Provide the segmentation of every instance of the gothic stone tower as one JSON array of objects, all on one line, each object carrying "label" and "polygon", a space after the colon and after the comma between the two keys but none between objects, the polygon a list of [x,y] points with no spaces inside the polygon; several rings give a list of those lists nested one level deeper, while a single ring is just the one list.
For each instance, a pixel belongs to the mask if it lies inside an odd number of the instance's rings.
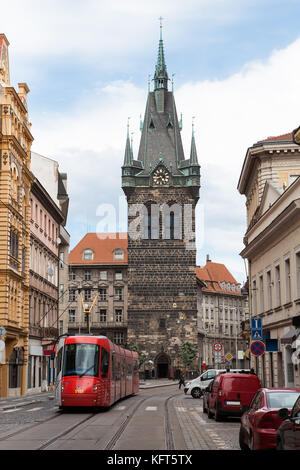
[{"label": "gothic stone tower", "polygon": [[[140,126],[142,131],[137,161],[133,158],[128,129],[124,161],[122,168],[122,187],[127,198],[128,212],[128,346],[136,345],[146,356],[146,369],[157,377],[172,377],[174,370],[178,365],[178,352],[181,345],[188,340],[197,350],[197,309],[195,229],[195,207],[199,198],[200,178],[200,167],[198,163],[194,135],[192,131],[191,153],[189,159],[185,160],[180,132],[182,127],[177,116],[173,92],[168,90],[168,77],[163,48],[162,32],[160,32],[158,58],[154,76],[154,91],[149,90],[144,119]],[[197,357],[190,368],[197,369]]]}]

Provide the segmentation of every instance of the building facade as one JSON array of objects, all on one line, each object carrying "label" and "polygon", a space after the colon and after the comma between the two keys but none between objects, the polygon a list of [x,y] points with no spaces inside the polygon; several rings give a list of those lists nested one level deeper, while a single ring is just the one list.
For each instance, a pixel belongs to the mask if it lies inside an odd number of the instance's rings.
[{"label": "building facade", "polygon": [[58,317],[59,277],[59,246],[58,242],[59,228],[64,219],[63,214],[36,177],[32,183],[30,196],[31,210],[30,249],[29,281],[30,285],[29,308],[29,349],[27,373],[27,390],[31,392],[46,391],[50,382],[50,357],[44,356],[44,350],[58,335],[58,326],[57,321]]},{"label": "building facade", "polygon": [[[127,198],[128,210],[128,345],[136,346],[145,354],[147,363],[153,364],[153,372],[156,377],[169,377],[177,364],[180,347],[188,341],[197,351],[197,291],[196,268],[195,227],[195,207],[199,197],[200,173],[193,131],[190,159],[185,159],[181,138],[181,121],[178,120],[173,91],[168,89],[168,75],[165,60],[162,36],[160,37],[157,62],[153,81],[154,85],[153,91],[149,90],[144,119],[141,125],[141,137],[138,155],[134,160],[128,132],[122,173],[122,188]],[[189,368],[198,369],[198,356]]]},{"label": "building facade", "polygon": [[[31,169],[38,181],[40,201],[33,202],[32,215],[32,225],[40,238],[38,251],[45,250],[46,261],[42,261],[42,269],[46,269],[45,275],[40,286],[44,286],[46,290],[46,299],[37,298],[35,306],[35,298],[43,294],[41,290],[39,295],[35,294],[31,300],[32,320],[39,317],[39,324],[41,336],[41,342],[39,346],[35,343],[32,348],[33,353],[30,361],[28,373],[28,389],[45,390],[53,386],[55,378],[55,371],[50,357],[53,342],[63,331],[63,317],[68,305],[68,285],[69,271],[68,260],[70,240],[70,236],[66,229],[69,201],[67,190],[67,174],[59,172],[59,162],[31,151]],[[32,194],[34,198],[37,185],[33,185]],[[36,257],[35,246],[33,246],[32,258]],[[43,364],[40,370],[36,367],[36,362]]]},{"label": "building facade", "polygon": [[[242,337],[242,322],[245,322],[249,317],[248,297],[224,264],[212,262],[207,256],[207,261],[205,267],[197,267],[196,271],[198,283],[198,321],[199,343],[199,361],[203,368],[222,368],[226,367],[237,368],[249,368],[249,343]],[[219,343],[223,346],[220,352],[214,351],[214,344]],[[229,353],[233,358],[228,361],[225,357]]]},{"label": "building facade", "polygon": [[248,227],[244,239],[245,247],[241,254],[248,261],[249,271],[249,292],[251,317],[258,316],[262,318],[263,332],[266,351],[261,357],[250,356],[252,363],[265,386],[278,387],[292,387],[300,385],[299,369],[300,359],[296,341],[299,336],[300,316],[300,224],[299,220],[300,184],[300,148],[293,142],[291,133],[258,142],[247,151],[238,186],[239,192],[246,196]]},{"label": "building facade", "polygon": [[33,178],[30,169],[30,151],[33,138],[30,131],[31,125],[29,121],[27,103],[28,86],[24,83],[19,83],[17,92],[10,84],[8,47],[9,43],[5,35],[0,33],[0,325],[4,334],[4,348],[1,352],[0,371],[0,397],[26,394],[26,372],[28,352],[29,296],[29,264],[30,242],[30,189]]},{"label": "building facade", "polygon": [[64,332],[69,334],[88,333],[107,336],[114,343],[125,346],[127,342],[127,319],[128,297],[127,240],[127,234],[104,234],[88,233],[71,251],[69,257],[69,277],[68,308],[64,317]]}]

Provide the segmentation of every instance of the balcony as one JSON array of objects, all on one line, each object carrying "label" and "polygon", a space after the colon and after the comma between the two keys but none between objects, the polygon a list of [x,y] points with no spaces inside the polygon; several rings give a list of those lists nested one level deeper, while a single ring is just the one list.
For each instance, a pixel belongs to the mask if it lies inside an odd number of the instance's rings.
[{"label": "balcony", "polygon": [[[93,329],[104,329],[113,328],[117,329],[123,328],[127,328],[127,321],[119,322],[114,321],[112,322],[96,322],[90,321],[90,328]],[[87,327],[87,323],[86,321],[83,321],[79,322],[69,322],[68,325],[68,329],[83,329]]]}]

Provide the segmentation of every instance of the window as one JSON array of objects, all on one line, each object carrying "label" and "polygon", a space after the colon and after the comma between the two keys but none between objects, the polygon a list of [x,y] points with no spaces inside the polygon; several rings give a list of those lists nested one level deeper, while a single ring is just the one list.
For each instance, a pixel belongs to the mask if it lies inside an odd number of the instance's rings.
[{"label": "window", "polygon": [[280,276],[280,265],[276,265],[278,266],[275,266],[275,288],[276,302],[276,306],[280,306],[281,304],[281,295]]},{"label": "window", "polygon": [[107,280],[107,271],[100,271],[100,280]]},{"label": "window", "polygon": [[114,332],[114,343],[117,344],[124,344],[124,333],[122,332]]},{"label": "window", "polygon": [[300,251],[296,253],[296,276],[297,284],[296,282],[297,292],[297,298],[300,298]]},{"label": "window", "polygon": [[122,322],[123,316],[123,314],[122,309],[115,309],[115,321],[118,322]]},{"label": "window", "polygon": [[83,260],[93,260],[94,256],[94,254],[92,250],[90,249],[85,249],[83,252]]},{"label": "window", "polygon": [[121,249],[118,249],[114,250],[114,259],[117,260],[123,260],[124,258],[124,251]]},{"label": "window", "polygon": [[116,272],[115,275],[115,280],[122,280],[122,272]]},{"label": "window", "polygon": [[69,309],[69,322],[71,323],[75,322],[75,309]]},{"label": "window", "polygon": [[84,289],[84,301],[90,301],[91,299],[91,289]]},{"label": "window", "polygon": [[74,281],[76,278],[75,272],[74,271],[70,271],[69,274],[69,281]]},{"label": "window", "polygon": [[119,287],[115,288],[115,300],[120,301],[124,300],[123,299],[123,289]]},{"label": "window", "polygon": [[290,259],[288,258],[286,259],[285,260],[285,275],[286,293],[286,303],[289,303],[291,300],[291,288],[290,269]]},{"label": "window", "polygon": [[109,357],[110,357],[109,353],[105,348],[101,347],[101,374],[102,378],[103,378],[107,377],[109,368]]},{"label": "window", "polygon": [[105,288],[100,288],[99,291],[99,295],[100,301],[106,301],[107,299],[107,289]]},{"label": "window", "polygon": [[100,309],[99,316],[99,321],[102,322],[106,322],[107,320],[107,310],[105,309]]},{"label": "window", "polygon": [[164,319],[160,319],[159,322],[159,328],[166,328],[166,320]]},{"label": "window", "polygon": [[264,290],[263,279],[263,275],[260,275],[259,278],[259,297],[260,309],[260,313],[264,312]]},{"label": "window", "polygon": [[266,275],[267,277],[267,288],[268,306],[268,310],[272,309],[272,286],[271,271],[267,271]]},{"label": "window", "polygon": [[19,245],[19,235],[14,232],[11,229],[10,234],[10,255],[16,259],[18,259]]},{"label": "window", "polygon": [[91,272],[88,270],[87,269],[84,273],[84,280],[86,281],[90,281],[91,279]]},{"label": "window", "polygon": [[252,287],[252,315],[255,315],[257,312],[257,308],[256,303],[257,305],[256,285],[256,280],[253,280]]},{"label": "window", "polygon": [[75,289],[69,289],[69,302],[77,301],[76,300],[76,293]]}]

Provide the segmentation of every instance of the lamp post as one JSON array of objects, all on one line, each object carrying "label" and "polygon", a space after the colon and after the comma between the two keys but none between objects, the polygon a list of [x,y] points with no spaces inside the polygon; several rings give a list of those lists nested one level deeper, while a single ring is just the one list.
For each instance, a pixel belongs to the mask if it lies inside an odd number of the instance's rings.
[{"label": "lamp post", "polygon": [[84,304],[84,301],[82,293],[80,293],[81,297],[83,313],[87,315],[87,326],[88,334],[90,334],[90,314],[98,296],[98,293],[96,294],[94,299],[92,303],[90,308],[89,309],[89,304],[85,302]]}]

